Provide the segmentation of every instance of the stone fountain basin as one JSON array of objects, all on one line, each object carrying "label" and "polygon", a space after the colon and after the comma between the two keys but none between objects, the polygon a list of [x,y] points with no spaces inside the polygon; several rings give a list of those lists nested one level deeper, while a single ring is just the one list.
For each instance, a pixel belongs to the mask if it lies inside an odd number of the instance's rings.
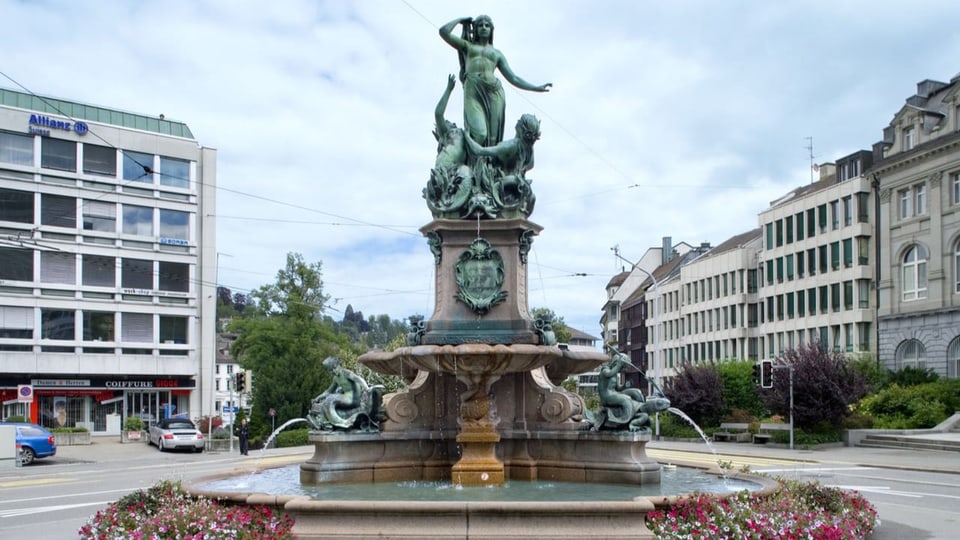
[{"label": "stone fountain basin", "polygon": [[424,345],[405,347],[387,352],[378,351],[366,353],[357,360],[377,372],[390,375],[401,376],[410,374],[410,368],[436,373],[501,374],[530,371],[548,365],[551,376],[560,377],[589,371],[608,360],[606,355],[597,351],[571,351],[552,346],[517,344],[512,345],[471,343],[456,345]]}]

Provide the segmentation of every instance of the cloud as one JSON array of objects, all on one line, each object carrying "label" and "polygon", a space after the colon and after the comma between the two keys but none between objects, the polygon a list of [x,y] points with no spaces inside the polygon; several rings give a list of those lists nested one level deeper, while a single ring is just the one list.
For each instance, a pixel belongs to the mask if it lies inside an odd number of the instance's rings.
[{"label": "cloud", "polygon": [[[455,17],[489,13],[496,25],[495,42],[517,74],[533,83],[554,82],[553,91],[541,95],[507,87],[507,126],[529,111],[543,120],[532,177],[538,205],[531,219],[544,227],[531,252],[530,304],[550,308],[578,328],[597,335],[605,283],[622,267],[609,250],[614,244],[633,261],[668,235],[676,242],[715,244],[757,226],[757,215],[773,200],[809,180],[809,136],[817,162],[830,161],[871,145],[921,79],[947,80],[960,70],[960,36],[953,29],[960,7],[955,2],[919,0],[912,9],[866,1],[777,3],[760,1],[647,3],[622,0],[594,3],[571,0],[514,2],[372,1],[181,1],[23,2],[0,0],[0,44],[6,52],[2,71],[32,92],[186,121],[200,143],[218,149],[218,251],[232,255],[221,261],[220,282],[242,292],[270,282],[291,250],[323,263],[326,292],[336,299],[333,310],[350,305],[366,314],[429,315],[433,304],[433,258],[417,229],[431,220],[421,194],[434,159],[433,111],[449,73],[458,71],[455,51],[439,39],[436,28]],[[448,105],[447,117],[461,124],[459,87]]]}]

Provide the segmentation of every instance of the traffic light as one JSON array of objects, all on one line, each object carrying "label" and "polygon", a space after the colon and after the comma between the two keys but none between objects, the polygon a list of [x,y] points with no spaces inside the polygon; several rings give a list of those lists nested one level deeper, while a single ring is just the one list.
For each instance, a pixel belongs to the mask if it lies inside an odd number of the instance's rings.
[{"label": "traffic light", "polygon": [[755,364],[752,366],[753,374],[753,381],[755,385],[760,385],[761,381],[761,368],[760,364]]},{"label": "traffic light", "polygon": [[760,384],[761,388],[773,388],[773,366],[772,361],[768,360],[762,361],[761,376],[761,380]]},{"label": "traffic light", "polygon": [[235,388],[237,392],[242,392],[245,390],[245,386],[246,380],[245,375],[243,371],[238,371],[235,375]]}]

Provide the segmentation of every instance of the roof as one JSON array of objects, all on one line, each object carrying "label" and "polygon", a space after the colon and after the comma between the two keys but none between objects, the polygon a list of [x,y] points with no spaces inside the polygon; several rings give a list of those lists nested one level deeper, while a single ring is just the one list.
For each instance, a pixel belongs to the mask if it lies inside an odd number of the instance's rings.
[{"label": "roof", "polygon": [[578,339],[582,340],[595,341],[599,340],[599,338],[586,333],[571,327],[567,327],[571,334],[571,339]]},{"label": "roof", "polygon": [[762,228],[756,228],[749,231],[733,236],[710,250],[704,257],[713,257],[742,247],[752,240],[762,236]]},{"label": "roof", "polygon": [[607,282],[606,288],[614,287],[618,287],[624,283],[627,278],[631,273],[628,271],[624,271],[612,277],[608,283]]},{"label": "roof", "polygon": [[0,105],[12,107],[84,120],[178,137],[194,139],[192,133],[185,123],[171,120],[80,103],[0,88]]}]

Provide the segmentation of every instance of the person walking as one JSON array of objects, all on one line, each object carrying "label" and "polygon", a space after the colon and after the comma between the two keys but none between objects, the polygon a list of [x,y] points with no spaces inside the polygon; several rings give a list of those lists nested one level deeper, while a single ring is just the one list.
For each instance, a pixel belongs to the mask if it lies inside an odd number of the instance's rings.
[{"label": "person walking", "polygon": [[240,424],[237,430],[238,431],[240,450],[241,455],[248,455],[248,448],[249,428],[247,424],[247,418],[242,418]]}]

